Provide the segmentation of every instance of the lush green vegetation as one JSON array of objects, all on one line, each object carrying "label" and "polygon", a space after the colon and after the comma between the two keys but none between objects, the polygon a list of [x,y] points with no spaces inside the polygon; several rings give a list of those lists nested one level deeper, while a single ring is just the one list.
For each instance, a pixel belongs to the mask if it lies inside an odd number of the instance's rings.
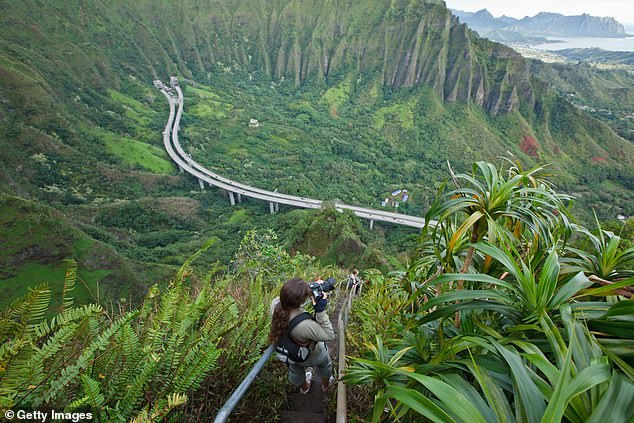
[{"label": "lush green vegetation", "polygon": [[[570,197],[556,192],[540,167],[524,171],[509,162],[498,168],[486,162],[477,162],[470,174],[455,174],[441,188],[426,218],[439,224],[424,228],[418,240],[409,244],[415,260],[402,272],[365,271],[365,292],[355,303],[347,338],[354,358],[345,380],[360,386],[351,391],[350,413],[362,420],[389,421],[602,421],[629,422],[633,416],[630,404],[634,397],[632,280],[634,251],[631,241],[600,227],[592,231],[571,222],[566,205]],[[213,239],[183,265],[166,287],[152,286],[141,301],[83,305],[74,300],[79,288],[77,263],[70,262],[64,271],[62,289],[56,293],[46,285],[34,286],[0,313],[0,407],[91,412],[98,421],[210,420],[266,345],[268,305],[284,280],[294,276],[307,278],[328,274],[344,281],[345,269],[324,268],[313,256],[287,253],[272,230],[247,231],[228,268],[205,264],[206,274],[192,270],[194,261],[205,263],[216,243]],[[354,216],[328,208],[311,216],[286,218],[305,222],[293,228],[290,244],[305,243],[304,249],[319,251],[327,258],[342,244],[362,243],[356,231],[363,233]],[[285,404],[285,367],[271,361],[234,416],[241,421],[273,421]],[[102,216],[111,226],[138,215],[142,209],[129,202],[130,214],[116,207]],[[152,212],[129,224],[143,233],[146,220],[154,218],[168,225],[184,224]],[[237,225],[249,220],[248,212],[237,210],[226,220]],[[161,240],[146,237],[147,245]],[[332,238],[330,246],[322,240]]]},{"label": "lush green vegetation", "polygon": [[[155,421],[160,418],[169,421],[209,421],[266,345],[268,330],[268,309],[273,295],[278,293],[281,283],[292,276],[312,277],[327,272],[341,278],[341,272],[319,267],[314,258],[300,254],[291,256],[276,244],[276,236],[270,231],[251,232],[245,236],[230,270],[221,275],[200,279],[192,272],[191,263],[206,253],[207,245],[186,262],[164,289],[152,285],[139,306],[123,302],[113,309],[96,304],[78,305],[73,298],[77,287],[77,263],[69,263],[64,276],[63,293],[53,293],[45,284],[29,289],[28,293],[4,309],[0,315],[0,412],[9,409],[53,410],[68,412],[91,412],[95,421]],[[250,395],[262,395],[262,385],[267,386],[266,401],[245,401],[235,415],[241,421],[261,421],[274,418],[284,399],[284,367],[271,364]],[[60,306],[49,310],[52,294],[61,298]],[[54,311],[52,317],[46,318],[47,311]]]},{"label": "lush green vegetation", "polygon": [[147,288],[144,284],[143,272],[159,281],[165,279],[175,271],[174,267],[155,265],[151,269],[145,264],[128,261],[120,255],[113,247],[92,238],[68,224],[62,213],[34,202],[0,193],[0,241],[4,247],[0,251],[0,268],[3,287],[6,294],[0,298],[0,307],[6,307],[29,289],[44,283],[49,284],[53,296],[52,307],[58,307],[61,300],[62,284],[66,258],[76,260],[79,268],[77,274],[78,282],[73,295],[79,304],[132,298],[141,299]]},{"label": "lush green vegetation", "polygon": [[[615,295],[629,295],[632,231],[589,231],[580,225],[594,225],[593,207],[601,221],[634,215],[633,145],[575,106],[592,105],[631,114],[631,74],[601,73],[584,66],[562,68],[528,64],[510,49],[474,36],[437,1],[356,1],[321,7],[305,0],[258,2],[252,0],[100,2],[38,2],[5,0],[0,18],[0,212],[0,406],[91,410],[99,420],[208,420],[264,345],[269,297],[286,277],[345,272],[322,265],[370,268],[371,289],[358,305],[356,351],[363,357],[350,374],[350,382],[374,381],[361,394],[375,397],[376,420],[387,405],[390,419],[460,419],[466,416],[488,420],[590,420],[610,402],[615,417],[632,398],[631,302]],[[195,181],[178,173],[161,148],[168,105],[150,81],[178,75],[186,93],[181,140],[197,161],[236,180],[293,194],[377,207],[388,192],[405,187],[412,196],[399,210],[441,221],[418,238],[414,230],[378,225],[370,232],[356,217],[327,207],[318,211],[290,210],[269,216],[265,205],[248,200],[233,208],[217,190],[199,191]],[[279,409],[285,369],[272,367],[253,389],[237,419],[262,420]],[[457,172],[467,172],[476,160],[496,160],[501,155],[530,167],[548,161],[559,192],[575,197],[572,205],[535,171],[501,170],[480,163],[471,176],[457,176],[455,190],[443,185],[448,160]],[[630,123],[595,110],[612,128],[627,137]],[[260,128],[247,128],[250,117],[261,121]],[[569,217],[565,202],[580,220]],[[203,247],[195,262],[187,258]],[[552,91],[539,77],[554,83]]]},{"label": "lush green vegetation", "polygon": [[[442,104],[432,91],[422,87],[414,91],[377,88],[375,82],[359,79],[353,90],[339,88],[349,83],[347,77],[330,89],[324,84],[307,82],[291,93],[286,85],[236,84],[234,76],[218,75],[206,86],[200,86],[190,95],[189,86],[185,89],[186,109],[182,126],[182,142],[195,159],[220,174],[231,174],[236,179],[266,189],[276,188],[283,192],[378,207],[383,199],[395,189],[406,188],[412,193],[409,202],[401,205],[400,211],[411,214],[422,214],[432,204],[438,182],[442,177],[448,159],[457,170],[466,170],[472,160],[483,158],[493,160],[497,157],[512,155],[529,164],[536,164],[540,159],[553,162],[550,170],[557,175],[560,188],[576,195],[575,212],[587,222],[593,218],[588,206],[604,203],[598,210],[602,217],[630,214],[632,199],[627,185],[632,178],[625,162],[612,164],[613,158],[619,155],[618,150],[607,146],[579,147],[579,137],[592,143],[599,135],[581,134],[573,128],[585,118],[569,104],[553,98],[548,123],[541,129],[531,129],[525,119],[517,113],[490,118],[476,107]],[[203,119],[186,110],[213,109],[220,102],[222,97],[223,114]],[[260,120],[260,128],[247,128],[250,117]],[[525,139],[532,139],[535,147],[532,151],[525,146]],[[598,124],[593,129],[601,132],[608,129]],[[579,160],[588,156],[582,170]],[[375,92],[376,98],[369,97],[368,92]],[[332,105],[337,99],[334,117]]]},{"label": "lush green vegetation", "polygon": [[[575,56],[574,49],[569,53],[571,59],[585,61],[575,64],[545,64],[539,61],[529,61],[532,71],[542,79],[549,82],[553,89],[565,97],[575,105],[595,117],[605,122],[626,140],[634,141],[634,119],[632,115],[634,111],[634,78],[631,64],[620,66],[598,65],[601,61],[600,56],[594,57],[592,53],[594,49],[581,49],[580,56]],[[612,55],[626,59],[633,55],[622,52],[607,52],[601,50],[608,58]],[[588,57],[584,56],[583,52],[588,53]]]},{"label": "lush green vegetation", "polygon": [[[438,225],[422,230],[417,260],[403,273],[387,275],[371,271],[367,276],[371,282],[363,299],[355,304],[351,341],[360,353],[345,377],[352,384],[368,384],[364,391],[367,399],[374,397],[371,414],[373,421],[491,421],[546,422],[630,421],[634,416],[631,403],[634,398],[633,298],[634,247],[624,248],[618,235],[598,227],[596,233],[569,223],[564,196],[555,193],[539,168],[523,171],[514,166],[501,169],[479,161],[470,174],[461,174],[452,179],[454,187],[442,190],[426,218],[438,220]],[[586,249],[571,248],[572,235],[591,240]]]}]

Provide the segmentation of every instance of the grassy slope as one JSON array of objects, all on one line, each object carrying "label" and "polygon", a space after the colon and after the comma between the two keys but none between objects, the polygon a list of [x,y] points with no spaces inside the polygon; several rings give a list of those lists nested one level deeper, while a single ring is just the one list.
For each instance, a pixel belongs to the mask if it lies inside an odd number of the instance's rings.
[{"label": "grassy slope", "polygon": [[[75,259],[78,263],[78,278],[75,295],[79,303],[97,302],[98,297],[102,302],[114,298],[127,298],[132,297],[138,300],[143,291],[143,284],[148,282],[139,271],[147,267],[129,261],[119,256],[114,249],[90,237],[69,225],[67,216],[51,208],[13,196],[0,194],[0,242],[4,246],[0,251],[0,267],[1,271],[0,284],[5,294],[0,299],[0,307],[4,307],[17,297],[25,293],[26,289],[46,282],[51,287],[54,304],[61,302],[62,287],[66,266],[64,259]],[[155,265],[151,272],[160,280],[164,280],[167,274],[173,272],[173,268],[158,269]]]}]

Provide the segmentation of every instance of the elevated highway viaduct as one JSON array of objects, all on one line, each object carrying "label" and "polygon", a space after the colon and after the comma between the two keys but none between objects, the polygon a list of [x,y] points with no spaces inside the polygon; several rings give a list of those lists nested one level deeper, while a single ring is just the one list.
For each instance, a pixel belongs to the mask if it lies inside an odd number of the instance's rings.
[{"label": "elevated highway viaduct", "polygon": [[[178,135],[184,107],[184,97],[177,78],[171,76],[170,80],[172,88],[177,93],[176,97],[171,94],[171,90],[162,84],[155,83],[168,100],[170,109],[169,117],[163,133],[163,143],[169,157],[174,161],[181,171],[189,174],[198,179],[201,189],[204,189],[205,183],[227,191],[232,205],[241,201],[243,196],[265,201],[269,203],[270,212],[273,213],[278,210],[280,204],[303,208],[317,209],[322,207],[324,201],[303,197],[290,195],[249,186],[227,178],[215,173],[196,162],[181,146]],[[340,211],[350,210],[360,217],[369,220],[372,229],[374,221],[384,222],[418,228],[422,228],[425,224],[425,220],[420,217],[367,208],[335,202],[333,206]]]}]

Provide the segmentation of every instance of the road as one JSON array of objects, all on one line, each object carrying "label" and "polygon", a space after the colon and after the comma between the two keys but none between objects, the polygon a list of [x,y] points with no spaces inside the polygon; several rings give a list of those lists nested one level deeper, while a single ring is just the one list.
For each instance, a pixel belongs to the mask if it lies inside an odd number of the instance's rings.
[{"label": "road", "polygon": [[[184,107],[184,97],[180,87],[177,82],[174,87],[178,95],[178,99],[171,95],[164,87],[160,89],[167,99],[170,107],[170,114],[163,135],[164,146],[169,156],[181,169],[202,181],[208,184],[242,196],[258,199],[274,204],[284,204],[302,208],[318,209],[322,207],[323,201],[314,199],[290,195],[252,187],[229,179],[215,173],[194,161],[182,148],[179,142],[178,135],[180,128],[180,122]],[[425,224],[425,220],[420,217],[372,209],[337,202],[333,204],[338,211],[351,210],[359,217],[373,221],[378,221],[418,228],[422,228]]]}]

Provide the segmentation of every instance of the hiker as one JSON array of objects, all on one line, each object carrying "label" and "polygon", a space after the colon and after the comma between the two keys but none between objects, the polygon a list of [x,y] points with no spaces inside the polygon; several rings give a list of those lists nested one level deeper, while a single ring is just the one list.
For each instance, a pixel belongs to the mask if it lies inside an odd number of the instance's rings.
[{"label": "hiker", "polygon": [[348,286],[347,284],[348,289],[351,289],[353,294],[355,295],[359,295],[360,294],[361,286],[362,281],[359,276],[358,277],[359,272],[357,269],[353,269],[351,274],[348,277]]},{"label": "hiker", "polygon": [[[332,363],[325,342],[334,340],[335,334],[331,323],[325,310],[328,302],[326,291],[316,302],[307,282],[299,278],[294,278],[285,282],[281,289],[279,298],[274,299],[271,306],[272,321],[269,339],[271,343],[276,344],[286,335],[290,324],[294,326],[288,335],[291,341],[307,349],[308,355],[303,362],[287,361],[289,372],[289,380],[292,385],[299,386],[300,393],[305,394],[310,391],[313,374],[313,369],[321,379],[322,391],[326,392],[334,380],[332,373]],[[314,318],[302,308],[308,301],[312,302],[315,314]],[[298,320],[292,322],[297,316]]]}]

